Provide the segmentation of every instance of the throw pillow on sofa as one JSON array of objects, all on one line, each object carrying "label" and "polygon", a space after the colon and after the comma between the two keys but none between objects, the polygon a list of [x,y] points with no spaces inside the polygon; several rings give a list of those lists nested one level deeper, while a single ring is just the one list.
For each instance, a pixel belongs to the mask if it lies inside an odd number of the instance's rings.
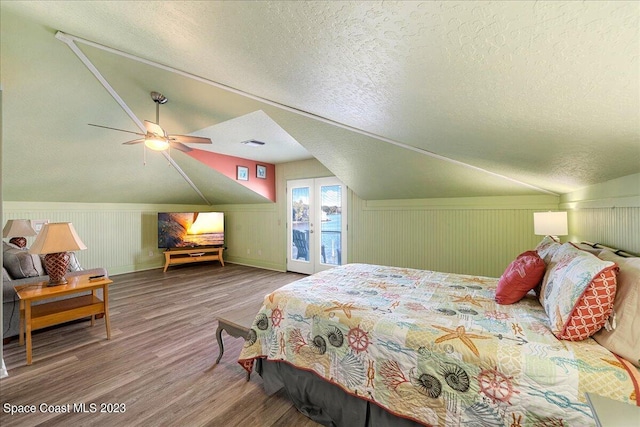
[{"label": "throw pillow on sofa", "polygon": [[17,249],[13,248],[6,243],[3,247],[3,266],[7,271],[10,276],[14,279],[19,279],[27,277],[32,277],[44,275],[44,270],[39,256],[30,254],[25,249]]}]

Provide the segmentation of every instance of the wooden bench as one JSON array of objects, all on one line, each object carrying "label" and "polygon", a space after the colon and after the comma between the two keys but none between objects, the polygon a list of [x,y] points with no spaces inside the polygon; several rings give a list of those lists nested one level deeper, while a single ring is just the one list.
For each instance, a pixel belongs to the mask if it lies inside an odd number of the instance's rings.
[{"label": "wooden bench", "polygon": [[[255,317],[262,305],[257,306],[250,304],[248,306],[222,314],[216,318],[218,322],[218,326],[216,332],[216,336],[219,348],[219,354],[215,364],[216,366],[220,361],[224,352],[224,347],[222,337],[222,331],[224,330],[229,335],[238,338],[242,338],[247,340]],[[249,381],[251,373],[247,372],[246,380]]]}]

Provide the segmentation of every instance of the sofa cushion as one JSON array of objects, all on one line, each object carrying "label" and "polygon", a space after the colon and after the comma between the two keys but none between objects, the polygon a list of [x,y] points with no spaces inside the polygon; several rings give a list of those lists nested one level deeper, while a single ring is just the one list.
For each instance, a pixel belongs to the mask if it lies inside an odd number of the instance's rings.
[{"label": "sofa cushion", "polygon": [[2,271],[2,278],[3,282],[8,282],[12,280],[7,271],[3,266]]},{"label": "sofa cushion", "polygon": [[39,256],[30,254],[25,249],[17,249],[9,248],[3,251],[3,266],[7,271],[12,279],[19,279],[27,277],[32,277],[44,275],[44,270]]}]

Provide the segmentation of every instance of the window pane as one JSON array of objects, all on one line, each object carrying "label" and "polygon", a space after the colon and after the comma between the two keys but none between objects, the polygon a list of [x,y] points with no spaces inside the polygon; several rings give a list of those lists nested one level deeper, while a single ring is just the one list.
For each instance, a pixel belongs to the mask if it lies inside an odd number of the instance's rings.
[{"label": "window pane", "polygon": [[310,191],[308,187],[292,188],[292,234],[291,238],[292,246],[291,251],[292,259],[303,261],[309,261],[309,232],[310,228],[309,219],[309,195]]},{"label": "window pane", "polygon": [[341,185],[333,185],[331,186],[321,186],[321,261],[323,264],[336,265],[341,265],[341,254],[342,250],[341,245],[342,218],[341,193]]}]

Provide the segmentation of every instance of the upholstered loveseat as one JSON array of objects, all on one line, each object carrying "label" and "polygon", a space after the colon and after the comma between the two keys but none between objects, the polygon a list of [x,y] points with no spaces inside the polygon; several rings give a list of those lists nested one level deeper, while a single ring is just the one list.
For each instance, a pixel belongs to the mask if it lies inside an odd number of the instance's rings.
[{"label": "upholstered loveseat", "polygon": [[[2,307],[3,312],[2,325],[3,337],[7,338],[19,335],[19,301],[14,286],[40,282],[49,280],[40,257],[36,255],[29,254],[26,249],[22,249],[9,243],[3,242],[3,256],[2,289],[3,302]],[[76,258],[72,254],[67,277],[87,274],[92,275],[102,275],[107,276],[107,271],[103,268],[83,269],[79,264]],[[74,294],[70,297],[78,296],[80,294]],[[62,297],[58,299],[70,298]]]}]

